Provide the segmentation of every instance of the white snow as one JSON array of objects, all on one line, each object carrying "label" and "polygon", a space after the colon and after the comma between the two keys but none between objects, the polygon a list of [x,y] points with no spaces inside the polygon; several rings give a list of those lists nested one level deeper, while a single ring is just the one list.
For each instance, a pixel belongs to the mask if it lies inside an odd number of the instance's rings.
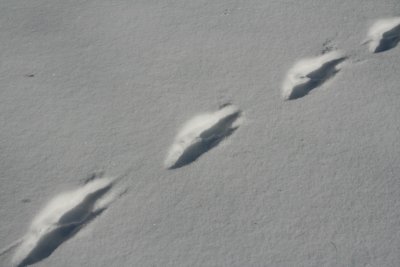
[{"label": "white snow", "polygon": [[[52,244],[61,244],[64,240],[56,231],[61,228],[70,226],[78,228],[89,219],[87,218],[101,209],[108,207],[104,205],[95,206],[95,203],[102,198],[104,193],[108,192],[107,188],[112,186],[112,180],[105,178],[100,178],[91,181],[78,189],[60,194],[50,201],[34,219],[31,224],[26,235],[22,239],[20,244],[17,248],[12,261],[15,266],[25,266],[24,261],[28,261],[33,263],[41,258],[41,254],[47,253],[46,250],[56,249],[58,245],[52,248]],[[86,199],[92,194],[100,193],[100,198]],[[42,244],[42,239],[46,239],[47,244]],[[99,192],[104,189],[106,192]],[[45,246],[43,249],[38,246]]]},{"label": "white snow", "polygon": [[[399,86],[400,46],[385,53],[372,54],[359,42],[366,38],[371,20],[399,16],[400,0],[267,1],[263,0],[142,0],[134,1],[84,0],[0,0],[0,183],[0,266],[10,267],[15,245],[25,242],[17,258],[27,258],[30,249],[45,252],[45,244],[54,245],[55,236],[74,229],[58,227],[58,221],[80,221],[70,213],[85,216],[83,195],[92,191],[89,184],[69,193],[74,199],[71,203],[55,203],[48,211],[41,206],[58,194],[82,184],[82,178],[97,170],[103,170],[111,177],[124,175],[124,179],[94,204],[93,211],[107,206],[116,189],[126,185],[129,191],[77,234],[63,243],[48,257],[36,262],[32,267],[221,266],[257,266],[400,267],[399,240],[400,196],[400,101]],[[244,123],[228,137],[223,135],[232,131],[228,123],[215,124],[214,112],[219,104],[232,102],[243,111]],[[169,166],[183,153],[204,152],[197,160],[181,168],[166,170],[163,165],[176,134],[183,136],[171,151]],[[289,69],[300,59],[311,57],[311,61],[301,65],[287,80],[286,97],[297,84],[296,100],[282,101],[282,83]],[[348,58],[343,65],[323,64],[319,54],[336,49],[342,51]],[[211,111],[202,115],[186,128],[185,122],[203,111]],[[235,109],[215,111],[221,119]],[[386,33],[389,47],[397,42]],[[225,140],[208,152],[214,141]],[[37,226],[29,229],[33,217]],[[342,67],[335,77],[321,74],[333,74]],[[73,203],[82,208],[80,213]]]},{"label": "white snow", "polygon": [[[377,20],[370,28],[368,34],[367,42],[369,42],[369,51],[373,53],[378,52],[380,52],[380,46],[384,45],[386,45],[381,43],[386,41],[388,41],[384,39],[396,38],[399,39],[400,37],[400,29],[393,33],[392,32],[392,36],[385,37],[384,35],[395,28],[400,26],[400,17],[392,17],[390,18],[386,18]],[[386,50],[388,49],[383,49]]]},{"label": "white snow", "polygon": [[[310,91],[316,87],[320,85],[336,71],[340,69],[340,65],[334,62],[341,59],[344,59],[344,53],[337,51],[332,51],[316,57],[302,59],[295,63],[293,67],[289,70],[284,80],[282,87],[282,97],[286,100],[293,98],[301,97],[305,95]],[[313,79],[315,77],[310,76],[313,72],[317,72],[319,71],[321,72],[316,75],[318,80]],[[325,66],[331,62],[334,63],[330,66]],[[311,82],[315,82],[315,85],[309,83]]]},{"label": "white snow", "polygon": [[[187,152],[192,153],[189,151],[192,146],[198,143],[207,142],[210,140],[211,142],[218,141],[226,136],[230,130],[237,128],[241,124],[240,111],[235,105],[227,105],[216,111],[199,115],[191,119],[184,125],[175,138],[174,142],[169,150],[165,160],[164,165],[167,169],[173,167],[182,156]],[[196,158],[209,149],[206,148],[197,147],[194,153],[199,154],[194,157]],[[221,126],[212,131],[206,136],[202,136],[202,134],[216,126],[218,123],[222,123]],[[228,119],[227,125],[224,119]],[[232,119],[228,118],[233,115]],[[204,145],[208,147],[208,144]]]}]

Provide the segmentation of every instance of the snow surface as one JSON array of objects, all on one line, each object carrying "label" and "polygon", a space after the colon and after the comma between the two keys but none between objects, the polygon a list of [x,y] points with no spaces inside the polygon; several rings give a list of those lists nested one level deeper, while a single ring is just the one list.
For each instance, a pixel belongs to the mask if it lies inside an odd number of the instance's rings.
[{"label": "snow surface", "polygon": [[[0,247],[5,248],[23,236],[34,218],[53,196],[75,189],[91,172],[104,171],[107,177],[125,177],[124,182],[129,188],[126,194],[35,266],[275,266],[364,266],[400,267],[400,156],[400,97],[399,84],[400,46],[378,53],[371,53],[361,44],[372,24],[378,19],[400,16],[399,0],[304,0],[231,0],[140,0],[136,1],[74,0],[0,0],[0,149],[0,222]],[[236,104],[245,114],[245,120],[234,133],[194,162],[182,168],[165,170],[163,163],[177,131],[189,118],[215,109],[227,102]],[[337,49],[347,54],[346,65],[333,79],[295,101],[281,101],[282,80],[294,62]],[[0,256],[0,266],[9,267],[17,246]]]},{"label": "snow surface", "polygon": [[176,137],[174,142],[169,151],[164,164],[166,168],[178,168],[191,163],[204,153],[214,147],[226,137],[232,134],[239,126],[241,122],[241,111],[235,106],[228,104],[217,111],[196,116],[184,125]]},{"label": "snow surface", "polygon": [[385,51],[394,47],[399,43],[400,39],[400,17],[395,17],[391,18],[386,18],[378,20],[372,25],[370,29],[368,34],[369,50],[374,53],[381,52]]},{"label": "snow surface", "polygon": [[285,100],[300,98],[306,95],[315,88],[323,84],[327,80],[336,74],[340,70],[339,64],[345,60],[345,56],[341,53],[337,51],[332,51],[317,57],[303,59],[296,63],[288,72],[282,87],[282,95]]},{"label": "snow surface", "polygon": [[103,201],[102,204],[100,201],[113,185],[112,180],[105,178],[100,178],[89,182],[85,185],[73,191],[63,193],[51,200],[36,217],[33,221],[27,233],[21,240],[12,259],[13,266],[25,266],[33,264],[46,258],[59,246],[106,209],[113,199],[108,198],[108,203]]}]

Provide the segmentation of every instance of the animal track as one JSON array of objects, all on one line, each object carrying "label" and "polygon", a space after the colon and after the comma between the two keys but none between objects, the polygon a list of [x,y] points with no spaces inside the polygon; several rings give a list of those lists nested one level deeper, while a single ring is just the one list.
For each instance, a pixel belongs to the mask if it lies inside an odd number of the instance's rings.
[{"label": "animal track", "polygon": [[33,221],[27,233],[21,240],[12,259],[13,266],[21,267],[33,264],[46,258],[52,254],[59,246],[77,233],[81,229],[104,211],[108,207],[112,200],[104,201],[105,196],[110,195],[110,191],[114,184],[114,181],[104,178],[92,179],[84,185],[76,190],[64,193],[51,200],[48,204],[37,216]]},{"label": "animal track", "polygon": [[241,110],[230,104],[220,106],[220,109],[212,113],[200,115],[194,118],[187,123],[178,134],[165,160],[165,167],[169,169],[179,168],[188,164],[194,161],[204,153],[216,146],[225,138],[229,136],[240,126]]},{"label": "animal track", "polygon": [[369,30],[367,39],[366,43],[369,43],[369,50],[373,53],[377,53],[389,50],[395,47],[400,41],[400,17],[395,17],[393,18],[389,18],[378,20],[373,24]]},{"label": "animal track", "polygon": [[282,86],[282,97],[286,100],[291,100],[303,97],[315,88],[320,86],[329,79],[333,77],[340,69],[338,65],[347,58],[342,53],[335,51],[331,51],[317,57],[303,59],[296,63],[288,72]]}]

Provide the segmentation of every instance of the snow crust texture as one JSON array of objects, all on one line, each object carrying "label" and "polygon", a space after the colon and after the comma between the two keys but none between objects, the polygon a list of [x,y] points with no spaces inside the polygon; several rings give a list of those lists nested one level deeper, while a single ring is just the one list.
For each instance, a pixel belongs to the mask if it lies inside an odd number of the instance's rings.
[{"label": "snow crust texture", "polygon": [[[394,15],[355,5],[352,1],[315,1],[257,1],[253,4],[243,1],[189,1],[181,8],[177,1],[121,1],[112,5],[106,2],[82,1],[76,9],[66,2],[54,1],[38,4],[28,1],[14,1],[22,6],[5,9],[1,29],[1,41],[5,43],[1,67],[1,122],[0,147],[5,151],[1,161],[2,174],[0,239],[8,244],[17,237],[22,237],[1,251],[0,258],[7,253],[7,263],[0,266],[22,267],[37,264],[41,266],[391,266],[400,267],[398,232],[399,153],[398,76],[395,67],[399,65],[396,48],[400,40],[400,16],[377,20],[366,32],[354,33],[360,17],[376,18]],[[26,233],[20,233],[21,221],[34,209],[30,201],[39,195],[47,197],[60,183],[52,173],[63,173],[70,168],[73,175],[101,165],[119,171],[129,164],[130,185],[136,185],[128,206],[112,210],[123,220],[109,223],[103,213],[118,198],[117,181],[95,173],[74,190],[58,194],[35,216]],[[176,129],[169,119],[181,111],[194,114],[214,101],[222,104],[230,100],[239,106],[228,103],[217,109],[191,118],[179,130],[164,158],[155,160],[154,156],[165,148],[165,133],[175,133]],[[115,228],[104,236],[95,234],[95,240],[105,239],[105,244],[93,246],[90,239],[54,252],[82,229],[101,215],[104,228]],[[233,141],[237,152],[217,163],[205,160],[209,151],[229,153],[225,140]],[[371,53],[389,52],[374,56],[359,44],[363,39]],[[316,18],[303,13],[303,6],[317,14]],[[322,94],[318,88],[331,86],[336,89]],[[325,39],[328,46],[320,54],[316,53]],[[315,89],[316,97],[304,98]],[[331,15],[342,8],[343,16]],[[293,66],[283,71],[276,65]],[[228,139],[241,126],[241,131]]]},{"label": "snow crust texture", "polygon": [[369,42],[369,48],[370,52],[375,53],[383,52],[391,49],[397,46],[400,40],[400,17],[393,17],[391,18],[387,18],[378,20],[373,24],[369,30],[367,42]]},{"label": "snow crust texture", "polygon": [[174,142],[169,151],[164,163],[166,168],[171,169],[179,168],[191,163],[201,156],[204,153],[216,146],[225,138],[231,135],[239,126],[241,122],[241,110],[233,105],[229,104],[224,106],[223,106],[217,111],[196,116],[185,124],[176,137]]},{"label": "snow crust texture", "polygon": [[90,181],[76,190],[60,194],[49,202],[46,206],[36,217],[31,224],[27,233],[21,240],[19,245],[16,249],[12,262],[13,266],[21,267],[30,265],[40,261],[48,257],[64,242],[75,235],[78,231],[104,211],[113,200],[106,197],[113,186],[113,181],[107,178],[98,178]]},{"label": "snow crust texture", "polygon": [[336,51],[332,51],[317,57],[302,59],[295,64],[288,72],[282,86],[282,97],[286,100],[291,100],[300,98],[306,95],[312,90],[322,85],[329,79],[336,75],[336,73],[340,71],[340,63],[344,61],[347,58],[340,52]]}]

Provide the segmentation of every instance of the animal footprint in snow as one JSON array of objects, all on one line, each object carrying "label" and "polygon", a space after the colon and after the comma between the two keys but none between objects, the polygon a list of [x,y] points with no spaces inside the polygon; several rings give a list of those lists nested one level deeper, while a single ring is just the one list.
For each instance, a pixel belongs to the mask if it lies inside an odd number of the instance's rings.
[{"label": "animal footprint in snow", "polygon": [[306,95],[315,88],[321,86],[325,82],[336,74],[340,69],[340,63],[344,61],[346,58],[343,54],[337,51],[331,51],[317,57],[303,59],[297,62],[288,72],[282,86],[282,97],[286,100],[290,100],[300,98]]},{"label": "animal footprint in snow", "polygon": [[46,258],[52,254],[54,250],[58,247],[65,241],[72,237],[83,227],[103,212],[110,204],[114,195],[110,191],[114,184],[114,181],[104,178],[98,178],[90,181],[81,187],[75,190],[61,194],[50,201],[47,205],[36,217],[30,226],[26,235],[20,240],[12,261],[13,266],[21,267],[33,264]]},{"label": "animal footprint in snow", "polygon": [[241,110],[230,104],[222,106],[218,111],[197,116],[186,123],[176,137],[174,142],[168,153],[165,162],[165,167],[169,169],[179,168],[194,161],[204,153],[216,146],[226,137],[231,135],[239,126],[241,122]]},{"label": "animal footprint in snow", "polygon": [[369,48],[370,52],[375,53],[382,52],[394,48],[400,41],[400,17],[392,17],[394,18],[389,18],[378,20],[373,24],[369,30],[367,39],[365,43],[369,43]]}]

